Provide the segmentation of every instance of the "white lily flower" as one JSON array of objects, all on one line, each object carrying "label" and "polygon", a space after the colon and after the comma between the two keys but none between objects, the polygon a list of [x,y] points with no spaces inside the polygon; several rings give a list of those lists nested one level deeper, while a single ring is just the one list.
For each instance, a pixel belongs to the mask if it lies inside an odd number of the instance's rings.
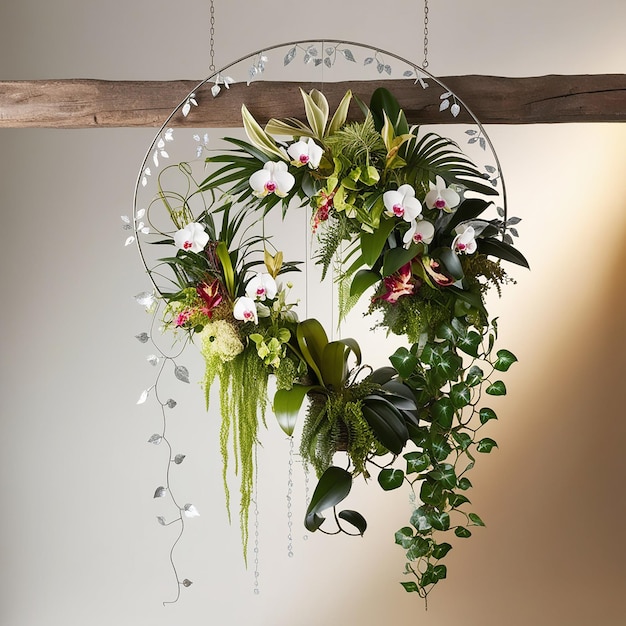
[{"label": "white lily flower", "polygon": [[298,167],[305,165],[307,165],[312,169],[317,169],[320,163],[324,150],[314,142],[312,138],[308,138],[305,140],[302,139],[290,145],[287,151],[288,155],[293,159],[292,164]]},{"label": "white lily flower", "polygon": [[436,177],[436,184],[430,183],[430,190],[426,195],[424,200],[427,208],[431,209],[435,208],[444,211],[449,212],[460,203],[460,195],[453,189],[446,187],[445,182],[441,177]]},{"label": "white lily flower", "polygon": [[265,162],[263,169],[256,172],[249,177],[249,183],[257,197],[264,197],[270,193],[274,193],[280,197],[285,197],[295,183],[295,179],[293,175],[287,171],[287,164],[281,161],[275,162]]},{"label": "white lily flower", "polygon": [[253,322],[256,324],[258,321],[257,309],[254,300],[248,297],[240,297],[234,302],[233,314],[234,318],[246,322]]},{"label": "white lily flower", "polygon": [[457,234],[452,243],[452,250],[459,253],[472,254],[477,250],[477,244],[475,240],[475,232],[473,226],[459,225],[454,229]]},{"label": "white lily flower", "polygon": [[416,220],[411,223],[409,230],[404,234],[403,240],[405,245],[404,247],[408,249],[411,243],[417,243],[430,244],[434,238],[435,230],[434,225],[430,222],[426,220]]},{"label": "white lily flower", "polygon": [[251,279],[246,287],[246,296],[254,300],[262,300],[275,298],[278,290],[277,285],[273,277],[268,273],[259,273]]},{"label": "white lily flower", "polygon": [[201,252],[209,241],[209,235],[205,232],[204,227],[200,224],[193,222],[178,231],[174,234],[174,244],[180,249],[197,253]]},{"label": "white lily flower", "polygon": [[396,190],[387,191],[383,195],[383,200],[385,207],[385,214],[390,217],[399,217],[408,222],[415,220],[422,210],[421,204],[415,196],[415,191],[409,184],[403,184]]}]

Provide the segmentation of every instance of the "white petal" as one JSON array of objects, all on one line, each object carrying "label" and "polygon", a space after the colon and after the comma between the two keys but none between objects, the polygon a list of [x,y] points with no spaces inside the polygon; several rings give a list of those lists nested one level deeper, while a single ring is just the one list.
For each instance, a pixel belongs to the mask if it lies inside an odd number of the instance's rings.
[{"label": "white petal", "polygon": [[124,245],[127,246],[131,244],[135,241],[135,237],[133,236],[129,236],[126,240]]}]

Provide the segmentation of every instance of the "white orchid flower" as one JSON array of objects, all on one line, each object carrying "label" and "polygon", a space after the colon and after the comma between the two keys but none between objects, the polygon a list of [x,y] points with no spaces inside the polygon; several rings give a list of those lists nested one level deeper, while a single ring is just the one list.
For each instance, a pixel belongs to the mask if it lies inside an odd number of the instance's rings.
[{"label": "white orchid flower", "polygon": [[441,177],[436,177],[436,184],[430,183],[430,190],[426,195],[424,200],[427,208],[431,209],[435,208],[447,212],[451,212],[460,202],[460,196],[454,189],[446,187],[445,182]]},{"label": "white orchid flower", "polygon": [[434,238],[435,230],[434,225],[430,222],[426,220],[413,220],[408,231],[404,234],[403,240],[405,245],[404,247],[408,249],[411,243],[417,243],[430,244]]},{"label": "white orchid flower", "polygon": [[324,150],[314,142],[312,138],[308,138],[305,140],[302,139],[290,145],[287,151],[288,155],[292,158],[292,164],[298,167],[305,165],[307,165],[312,169],[317,169],[320,163]]},{"label": "white orchid flower", "polygon": [[287,169],[287,164],[281,161],[275,162],[270,161],[265,163],[263,169],[256,172],[249,177],[249,183],[257,197],[264,197],[270,193],[274,193],[280,197],[285,197],[295,183],[295,178]]},{"label": "white orchid flower", "polygon": [[234,318],[246,322],[253,322],[256,324],[258,321],[257,309],[254,300],[248,297],[240,297],[234,302],[233,314]]},{"label": "white orchid flower", "polygon": [[408,222],[415,220],[422,210],[421,204],[415,196],[415,190],[409,184],[403,184],[396,190],[392,190],[388,191],[383,194],[383,202],[385,206],[385,214],[390,217],[398,217],[403,219]]},{"label": "white orchid flower", "polygon": [[203,225],[196,223],[191,223],[179,230],[174,235],[174,244],[180,249],[197,253],[201,252],[209,241],[209,236],[205,231]]},{"label": "white orchid flower", "polygon": [[262,300],[275,298],[278,290],[277,285],[273,277],[268,273],[258,273],[249,281],[245,291],[247,297],[256,300]]},{"label": "white orchid flower", "polygon": [[455,228],[455,233],[457,233],[452,243],[452,250],[459,253],[472,254],[477,250],[477,244],[475,238],[475,232],[473,226],[460,225]]}]

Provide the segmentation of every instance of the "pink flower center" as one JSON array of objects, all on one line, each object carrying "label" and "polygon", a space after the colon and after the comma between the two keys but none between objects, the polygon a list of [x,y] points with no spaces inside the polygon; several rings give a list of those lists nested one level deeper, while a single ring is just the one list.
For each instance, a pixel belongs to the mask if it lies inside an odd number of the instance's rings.
[{"label": "pink flower center", "polygon": [[401,217],[403,216],[405,211],[403,206],[399,204],[395,204],[394,206],[393,204],[393,212],[396,217]]},{"label": "pink flower center", "polygon": [[187,250],[193,247],[193,242],[189,241],[185,241],[183,244],[183,249],[186,250]]},{"label": "pink flower center", "polygon": [[413,236],[413,240],[415,243],[419,243],[423,241],[423,237],[421,233],[415,233]]},{"label": "pink flower center", "polygon": [[256,294],[257,296],[261,296],[265,295],[266,291],[264,287],[260,286],[256,288]]},{"label": "pink flower center", "polygon": [[301,154],[299,157],[299,159],[300,163],[305,164],[307,164],[309,161],[309,156],[305,154]]},{"label": "pink flower center", "polygon": [[458,242],[456,246],[457,250],[462,251],[464,251],[466,248],[466,244],[462,243],[463,242]]},{"label": "pink flower center", "polygon": [[268,193],[273,193],[276,189],[276,184],[274,181],[270,180],[265,184],[265,188]]},{"label": "pink flower center", "polygon": [[437,209],[441,209],[445,208],[446,204],[445,200],[439,197],[435,202],[435,206]]},{"label": "pink flower center", "polygon": [[252,311],[250,310],[245,310],[243,314],[244,319],[248,321],[254,319],[254,315]]}]

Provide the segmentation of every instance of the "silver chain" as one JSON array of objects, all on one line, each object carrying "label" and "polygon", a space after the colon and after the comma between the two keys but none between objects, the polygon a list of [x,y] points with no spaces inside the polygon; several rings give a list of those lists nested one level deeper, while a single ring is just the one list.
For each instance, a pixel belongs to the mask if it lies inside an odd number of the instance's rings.
[{"label": "silver chain", "polygon": [[214,56],[215,56],[214,44],[215,24],[215,19],[214,0],[211,0],[210,5],[210,62],[209,69],[211,73],[215,72]]},{"label": "silver chain", "polygon": [[428,60],[428,39],[429,29],[428,31],[429,15],[428,17],[429,11],[428,0],[424,0],[424,38],[423,42],[424,48],[423,50],[424,54],[424,58],[422,66],[425,70],[429,65]]}]

